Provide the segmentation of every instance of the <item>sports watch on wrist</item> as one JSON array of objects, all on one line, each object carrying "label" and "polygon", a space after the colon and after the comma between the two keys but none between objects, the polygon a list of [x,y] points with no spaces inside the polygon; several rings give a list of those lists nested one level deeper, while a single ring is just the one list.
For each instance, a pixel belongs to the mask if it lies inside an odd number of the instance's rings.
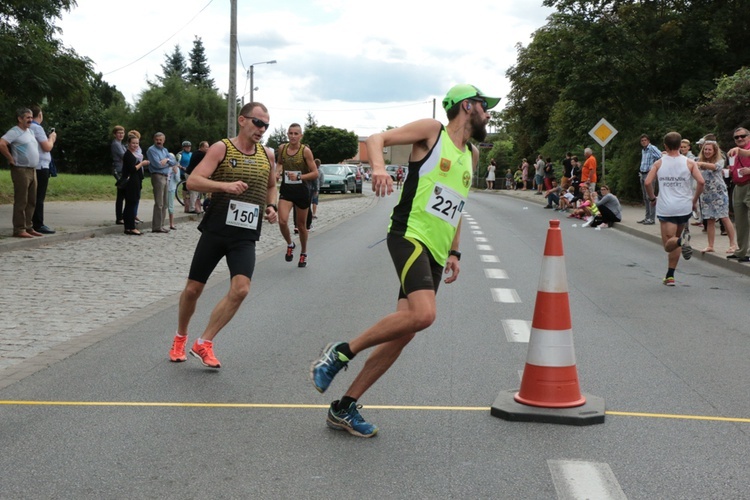
[{"label": "sports watch on wrist", "polygon": [[456,250],[450,250],[449,252],[449,256],[455,256],[460,262],[461,258],[461,252]]}]

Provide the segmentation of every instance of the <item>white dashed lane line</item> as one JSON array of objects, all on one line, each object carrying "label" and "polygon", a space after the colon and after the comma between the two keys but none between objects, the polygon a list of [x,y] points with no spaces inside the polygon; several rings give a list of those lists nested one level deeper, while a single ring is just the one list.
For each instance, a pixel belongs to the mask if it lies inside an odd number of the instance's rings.
[{"label": "white dashed lane line", "polygon": [[[558,500],[580,500],[585,499],[628,500],[608,464],[573,460],[547,460]],[[511,343],[530,343],[531,321],[516,319],[503,319],[502,324],[507,341]],[[498,303],[518,303],[522,302],[516,290],[511,288],[491,288],[493,300]],[[477,224],[469,219],[477,251],[482,252],[490,252],[494,250]],[[501,268],[485,267],[484,272],[486,278],[491,280],[500,279],[509,280],[508,272]],[[497,255],[479,254],[480,262],[488,264],[501,262]],[[523,381],[523,370],[518,370],[519,381]]]},{"label": "white dashed lane line", "polygon": [[503,288],[493,288],[491,290],[494,302],[507,303],[520,303],[521,301],[520,297],[515,289]]},{"label": "white dashed lane line", "polygon": [[508,342],[524,343],[528,343],[530,338],[531,323],[530,321],[514,319],[502,320],[502,325]]},{"label": "white dashed lane line", "polygon": [[573,460],[548,460],[547,463],[551,473],[558,500],[576,500],[587,499],[610,500],[627,500],[627,496],[623,492],[614,474],[608,464]]},{"label": "white dashed lane line", "polygon": [[502,269],[492,268],[484,268],[485,277],[488,279],[508,279],[508,275],[506,271]]}]

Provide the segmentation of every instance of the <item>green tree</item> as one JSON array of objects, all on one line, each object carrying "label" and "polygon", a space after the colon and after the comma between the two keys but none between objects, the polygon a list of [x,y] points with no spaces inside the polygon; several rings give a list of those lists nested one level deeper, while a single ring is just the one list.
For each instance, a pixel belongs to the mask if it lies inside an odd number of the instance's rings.
[{"label": "green tree", "polygon": [[[511,82],[511,91],[503,115],[508,121],[508,129],[515,142],[515,158],[541,151],[545,157],[561,158],[566,150],[580,154],[583,146],[595,146],[587,131],[604,116],[618,128],[619,133],[607,147],[607,182],[638,199],[639,191],[634,170],[639,162],[638,136],[644,132],[658,138],[669,130],[677,130],[689,137],[697,137],[706,132],[704,121],[695,112],[696,106],[704,101],[703,95],[715,86],[715,79],[726,73],[731,74],[750,62],[742,26],[750,25],[750,13],[736,2],[725,0],[710,2],[688,2],[681,0],[656,0],[647,2],[632,0],[545,0],[545,4],[556,9],[546,25],[538,30],[527,47],[518,46],[517,63],[506,72]],[[598,145],[594,150],[600,158]]]},{"label": "green tree", "polygon": [[304,130],[311,128],[317,127],[318,125],[314,115],[310,112],[308,112],[304,126]]},{"label": "green tree", "polygon": [[8,111],[20,106],[29,106],[35,103],[57,102],[85,103],[88,97],[85,88],[81,89],[81,84],[91,73],[91,62],[65,47],[55,37],[60,30],[53,25],[54,20],[61,17],[62,11],[68,11],[77,4],[72,0],[43,0],[25,1],[13,0],[0,3],[0,100],[10,123],[15,123],[14,117]]},{"label": "green tree", "polygon": [[269,135],[265,145],[272,148],[275,152],[282,143],[288,142],[287,137],[287,131],[283,126],[279,126],[273,130],[271,134]]},{"label": "green tree", "polygon": [[750,67],[744,67],[735,73],[718,79],[716,88],[707,94],[707,101],[698,108],[700,115],[706,119],[717,133],[721,144],[730,145],[734,144],[732,137],[733,130],[738,126],[750,127]]},{"label": "green tree", "polygon": [[187,77],[189,82],[196,85],[214,88],[214,80],[210,76],[210,70],[205,53],[205,49],[201,38],[196,36],[193,42],[193,47],[189,54],[189,58],[190,64],[187,70]]},{"label": "green tree", "polygon": [[161,67],[164,75],[157,77],[160,82],[163,83],[171,77],[176,76],[183,80],[188,74],[188,70],[184,55],[183,55],[179,45],[175,45],[173,53],[167,56],[165,62]]},{"label": "green tree", "polygon": [[315,157],[321,160],[323,164],[332,163],[339,163],[347,159],[354,157],[357,153],[359,145],[357,135],[353,132],[329,126],[314,126],[306,128],[304,134],[304,141],[311,149]]},{"label": "green tree", "polygon": [[221,97],[216,90],[204,86],[186,85],[178,75],[165,79],[162,86],[152,85],[140,94],[133,118],[134,125],[142,133],[142,143],[150,144],[152,135],[159,131],[164,133],[166,137],[165,147],[174,152],[181,149],[181,141],[188,140],[196,144],[203,139],[212,143],[225,136],[226,128],[226,100]]}]

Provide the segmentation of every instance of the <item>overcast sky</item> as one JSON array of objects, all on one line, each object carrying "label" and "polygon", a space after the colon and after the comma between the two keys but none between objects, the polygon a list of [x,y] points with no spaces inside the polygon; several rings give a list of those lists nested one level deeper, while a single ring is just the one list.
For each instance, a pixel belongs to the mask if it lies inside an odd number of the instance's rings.
[{"label": "overcast sky", "polygon": [[[238,0],[238,28],[237,93],[249,100],[248,68],[254,63],[255,100],[268,106],[273,129],[295,122],[304,123],[309,111],[320,124],[347,129],[364,136],[433,114],[433,98],[437,100],[436,119],[446,122],[440,103],[447,89],[457,83],[472,83],[486,94],[503,98],[497,109],[503,108],[510,87],[504,72],[515,63],[517,42],[527,46],[534,31],[543,26],[552,10],[541,6],[541,0],[506,2],[496,0],[450,1],[381,0],[374,2],[355,0],[291,0],[276,2]],[[125,3],[100,0],[77,0],[78,5],[59,22],[63,44],[93,61],[93,66],[133,104],[146,86],[146,81],[162,74],[161,66],[178,43],[187,59],[196,36],[202,38],[212,76],[220,92],[226,93],[229,86],[229,54],[230,0],[131,0]],[[255,64],[276,59],[278,64]]]}]

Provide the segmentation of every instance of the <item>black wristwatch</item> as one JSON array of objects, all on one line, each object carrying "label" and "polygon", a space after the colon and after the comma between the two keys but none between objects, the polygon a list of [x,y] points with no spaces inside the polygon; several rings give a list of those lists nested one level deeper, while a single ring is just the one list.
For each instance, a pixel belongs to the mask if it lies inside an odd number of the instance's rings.
[{"label": "black wristwatch", "polygon": [[450,250],[449,252],[449,256],[455,256],[460,262],[461,258],[461,252],[456,250]]},{"label": "black wristwatch", "polygon": [[278,209],[276,205],[274,204],[267,204],[266,208],[272,207],[277,213],[278,211]]}]

